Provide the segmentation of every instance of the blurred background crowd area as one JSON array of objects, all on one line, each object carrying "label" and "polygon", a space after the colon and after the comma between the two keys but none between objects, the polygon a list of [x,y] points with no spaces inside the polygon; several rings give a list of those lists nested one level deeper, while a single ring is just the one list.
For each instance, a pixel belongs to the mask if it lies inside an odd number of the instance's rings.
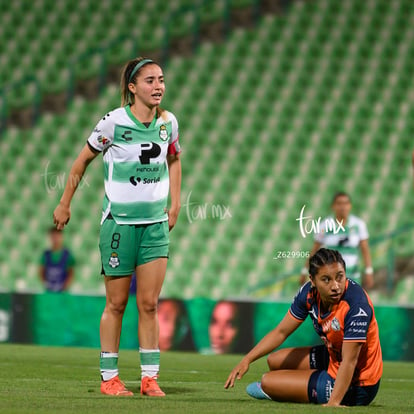
[{"label": "blurred background crowd area", "polygon": [[[0,290],[7,292],[38,292],[44,290],[38,275],[39,257],[47,244],[47,232],[73,160],[102,115],[120,105],[119,81],[122,64],[134,56],[149,56],[163,64],[167,90],[162,106],[174,113],[179,120],[183,171],[182,208],[177,226],[171,234],[170,261],[162,296],[183,299],[192,297],[274,299],[289,297],[297,289],[300,271],[313,244],[313,235],[301,236],[297,220],[304,204],[308,215],[315,219],[329,215],[333,193],[344,190],[352,196],[352,212],[364,219],[368,226],[376,285],[370,295],[377,301],[407,304],[414,300],[414,199],[411,160],[414,126],[414,3],[410,0],[273,0],[139,1],[83,0],[76,2],[44,0],[0,1],[0,140],[2,184],[0,188]],[[65,241],[76,259],[76,273],[70,291],[77,294],[103,295],[98,240],[103,187],[102,165],[98,160],[90,166],[73,201],[71,222],[65,231]]]}]

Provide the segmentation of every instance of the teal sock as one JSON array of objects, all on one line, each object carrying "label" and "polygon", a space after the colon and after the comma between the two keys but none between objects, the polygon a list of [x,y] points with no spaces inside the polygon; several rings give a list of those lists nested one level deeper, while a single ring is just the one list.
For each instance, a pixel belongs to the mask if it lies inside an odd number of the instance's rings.
[{"label": "teal sock", "polygon": [[160,349],[144,349],[140,348],[141,372],[141,379],[145,377],[149,377],[153,378],[158,376],[160,364]]},{"label": "teal sock", "polygon": [[101,377],[103,381],[107,381],[117,376],[118,374],[118,353],[102,352],[100,354],[100,369]]}]

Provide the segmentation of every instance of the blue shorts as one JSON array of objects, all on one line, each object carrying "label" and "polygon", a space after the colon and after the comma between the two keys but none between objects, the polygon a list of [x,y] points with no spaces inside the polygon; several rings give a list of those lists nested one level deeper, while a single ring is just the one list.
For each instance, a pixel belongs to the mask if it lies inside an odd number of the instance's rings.
[{"label": "blue shorts", "polygon": [[[334,385],[335,381],[328,373],[327,371],[329,363],[329,354],[325,345],[312,347],[310,354],[310,367],[317,370],[310,377],[308,385],[308,395],[310,403],[320,404],[324,404],[329,401]],[[379,389],[380,381],[378,383],[371,386],[350,386],[341,403],[342,405],[351,406],[365,406],[370,404],[375,397]]]}]

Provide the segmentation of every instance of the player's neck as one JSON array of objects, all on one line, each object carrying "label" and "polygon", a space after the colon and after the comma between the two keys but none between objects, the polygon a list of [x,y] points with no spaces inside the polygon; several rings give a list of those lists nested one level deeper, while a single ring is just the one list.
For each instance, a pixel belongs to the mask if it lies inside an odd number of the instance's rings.
[{"label": "player's neck", "polygon": [[147,106],[141,102],[136,100],[134,104],[132,105],[131,106],[131,110],[132,114],[136,117],[136,119],[142,123],[151,122],[154,118],[155,114],[156,116],[157,107],[149,107]]},{"label": "player's neck", "polygon": [[344,226],[347,224],[347,217],[336,216],[336,220],[339,222]]},{"label": "player's neck", "polygon": [[321,300],[320,303],[320,310],[322,314],[325,314],[331,312],[332,308],[333,305],[330,303],[326,303]]}]

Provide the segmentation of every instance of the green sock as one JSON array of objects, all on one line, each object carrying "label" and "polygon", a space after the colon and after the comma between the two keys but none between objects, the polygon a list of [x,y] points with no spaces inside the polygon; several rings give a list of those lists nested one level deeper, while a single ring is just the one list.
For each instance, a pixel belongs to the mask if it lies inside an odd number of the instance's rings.
[{"label": "green sock", "polygon": [[118,353],[102,352],[100,354],[100,369],[101,377],[103,381],[107,381],[117,376],[118,374]]},{"label": "green sock", "polygon": [[141,372],[141,379],[145,377],[150,377],[155,378],[158,376],[160,364],[160,349],[146,349],[140,348]]}]

